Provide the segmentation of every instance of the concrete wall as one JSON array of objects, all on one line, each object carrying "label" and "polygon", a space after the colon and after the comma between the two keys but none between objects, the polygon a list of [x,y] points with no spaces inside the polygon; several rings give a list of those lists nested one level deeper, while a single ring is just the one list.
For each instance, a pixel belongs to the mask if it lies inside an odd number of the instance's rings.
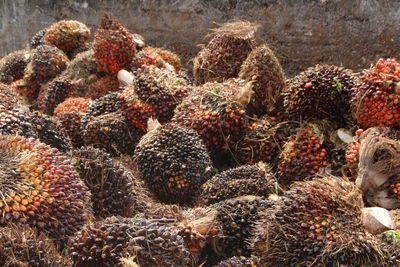
[{"label": "concrete wall", "polygon": [[268,42],[277,53],[288,75],[292,75],[309,66],[319,63],[327,63],[341,65],[357,71],[368,66],[380,57],[394,57],[399,59],[400,43],[400,1],[396,0],[124,0],[12,0],[0,0],[0,56],[25,47],[33,35],[39,30],[60,19],[76,19],[85,23],[94,31],[102,11],[109,11],[117,17],[132,31],[143,35],[149,44],[166,47],[174,50],[181,55],[186,62],[195,55],[199,49],[196,45],[203,42],[208,29],[217,23],[237,18],[257,21],[263,25],[259,31],[260,37]]}]

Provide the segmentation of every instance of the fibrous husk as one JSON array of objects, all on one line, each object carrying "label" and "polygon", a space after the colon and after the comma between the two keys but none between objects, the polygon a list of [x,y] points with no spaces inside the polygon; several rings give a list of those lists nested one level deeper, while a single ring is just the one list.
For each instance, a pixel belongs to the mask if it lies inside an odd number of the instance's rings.
[{"label": "fibrous husk", "polygon": [[356,181],[356,185],[363,193],[364,197],[368,203],[389,209],[392,209],[400,207],[400,202],[398,197],[397,184],[400,183],[400,142],[390,138],[377,134],[378,129],[372,127],[361,143],[358,169],[358,175]]}]

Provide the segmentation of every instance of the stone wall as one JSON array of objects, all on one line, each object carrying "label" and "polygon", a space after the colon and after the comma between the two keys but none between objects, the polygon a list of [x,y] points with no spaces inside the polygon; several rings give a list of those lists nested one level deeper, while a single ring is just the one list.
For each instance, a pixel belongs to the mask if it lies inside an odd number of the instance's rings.
[{"label": "stone wall", "polygon": [[195,56],[199,49],[198,44],[203,42],[208,29],[218,23],[234,19],[245,19],[259,22],[262,26],[259,31],[260,38],[268,42],[277,53],[288,75],[292,75],[310,66],[320,63],[327,63],[345,66],[357,71],[368,66],[380,57],[394,57],[399,59],[400,43],[400,1],[394,0],[76,0],[0,0],[0,57],[12,51],[24,48],[34,34],[39,30],[60,19],[74,19],[84,22],[94,31],[102,11],[109,11],[118,18],[132,31],[143,35],[148,44],[166,47],[178,52],[189,67],[191,58]]}]

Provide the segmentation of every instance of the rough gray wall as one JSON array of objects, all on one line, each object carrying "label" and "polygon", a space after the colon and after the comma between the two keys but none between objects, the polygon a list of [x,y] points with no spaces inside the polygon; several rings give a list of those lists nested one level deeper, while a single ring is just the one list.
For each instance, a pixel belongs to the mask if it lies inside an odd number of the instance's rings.
[{"label": "rough gray wall", "polygon": [[142,34],[149,44],[171,48],[180,54],[186,62],[195,55],[199,48],[195,45],[203,42],[208,28],[214,26],[214,22],[223,22],[237,18],[258,21],[262,26],[259,31],[260,37],[268,42],[276,52],[288,74],[292,75],[309,66],[319,63],[327,63],[341,65],[356,70],[366,67],[380,57],[394,57],[399,59],[400,43],[400,1],[396,0],[124,0],[0,0],[0,56],[25,47],[33,35],[39,30],[60,19],[77,19],[87,24],[94,31],[102,11],[109,11],[117,17],[133,32]]}]

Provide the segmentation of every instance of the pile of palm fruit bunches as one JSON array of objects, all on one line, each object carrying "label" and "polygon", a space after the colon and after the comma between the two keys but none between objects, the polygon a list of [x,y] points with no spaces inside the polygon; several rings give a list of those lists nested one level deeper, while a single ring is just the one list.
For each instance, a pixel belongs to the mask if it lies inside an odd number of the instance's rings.
[{"label": "pile of palm fruit bunches", "polygon": [[188,74],[177,55],[166,49],[147,46],[140,35],[132,33],[111,14],[103,14],[92,41],[90,29],[83,23],[72,20],[61,20],[34,35],[28,48],[5,56],[0,61],[0,266],[82,266],[86,267],[119,266],[214,266],[224,267],[287,266],[397,266],[400,262],[400,187],[400,63],[393,59],[381,59],[359,73],[334,65],[315,65],[291,78],[286,77],[277,57],[267,44],[256,37],[258,24],[242,21],[225,23],[209,31],[206,43],[193,61],[193,70]]}]

